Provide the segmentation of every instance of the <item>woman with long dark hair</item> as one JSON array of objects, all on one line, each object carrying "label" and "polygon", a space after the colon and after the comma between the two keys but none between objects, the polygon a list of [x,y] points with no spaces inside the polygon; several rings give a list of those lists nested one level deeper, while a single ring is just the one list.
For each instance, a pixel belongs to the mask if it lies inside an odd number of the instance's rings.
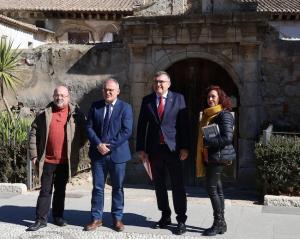
[{"label": "woman with long dark hair", "polygon": [[[213,236],[217,234],[222,234],[227,231],[227,227],[224,216],[224,197],[221,179],[221,176],[224,166],[232,163],[236,156],[233,144],[233,140],[234,118],[230,112],[232,107],[230,99],[220,87],[212,85],[207,89],[207,107],[204,111],[200,123],[200,127],[198,139],[196,166],[196,172],[198,177],[205,176],[206,178],[206,184],[207,192],[210,198],[213,209],[214,222],[210,228],[204,230],[203,235],[208,236]],[[201,128],[212,124],[216,124],[217,134],[212,137],[204,137],[203,128]]]}]

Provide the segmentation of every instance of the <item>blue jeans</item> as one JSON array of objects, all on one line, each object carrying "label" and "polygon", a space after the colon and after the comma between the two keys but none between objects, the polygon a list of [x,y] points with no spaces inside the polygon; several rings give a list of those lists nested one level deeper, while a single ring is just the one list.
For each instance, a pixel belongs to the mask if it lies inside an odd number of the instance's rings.
[{"label": "blue jeans", "polygon": [[93,180],[93,185],[91,205],[91,214],[92,220],[102,220],[103,215],[104,201],[104,189],[107,176],[109,172],[112,185],[112,203],[111,210],[112,216],[114,220],[122,220],[123,215],[124,201],[124,196],[123,185],[125,174],[126,166],[126,162],[117,164],[112,161],[110,155],[104,157],[91,160],[91,165]]}]

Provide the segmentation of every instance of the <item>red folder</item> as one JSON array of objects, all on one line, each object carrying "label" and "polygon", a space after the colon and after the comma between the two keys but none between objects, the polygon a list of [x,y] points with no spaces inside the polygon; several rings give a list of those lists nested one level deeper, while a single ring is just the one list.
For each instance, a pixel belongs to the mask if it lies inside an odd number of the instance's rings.
[{"label": "red folder", "polygon": [[153,178],[151,168],[150,162],[148,158],[149,157],[147,157],[143,159],[143,165],[150,179],[153,180]]}]

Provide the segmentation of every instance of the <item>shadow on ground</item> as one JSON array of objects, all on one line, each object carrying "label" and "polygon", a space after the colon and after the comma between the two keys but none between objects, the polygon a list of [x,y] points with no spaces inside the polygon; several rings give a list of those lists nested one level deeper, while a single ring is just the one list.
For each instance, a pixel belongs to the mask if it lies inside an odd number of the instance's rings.
[{"label": "shadow on ground", "polygon": [[[0,209],[0,221],[2,222],[21,225],[28,226],[34,221],[35,217],[35,207],[7,206],[2,206]],[[69,225],[79,226],[83,226],[90,222],[90,211],[70,210],[65,210],[64,215]],[[152,221],[148,221],[146,217],[144,216],[133,213],[124,213],[124,221],[126,225],[130,225],[140,227],[150,227],[153,223]],[[105,226],[111,226],[112,222],[111,214],[107,212],[104,212],[103,218]],[[49,218],[49,223],[52,223],[52,217],[50,213]]]},{"label": "shadow on ground", "polygon": [[[261,201],[257,191],[253,190],[246,190],[240,189],[236,187],[228,187],[224,186],[223,189],[225,197],[225,199],[234,200],[238,200],[253,201],[254,204],[261,204]],[[208,195],[206,191],[205,186],[192,186],[194,187],[189,186],[187,187],[186,188],[186,192],[188,197],[201,198],[208,198]],[[145,189],[154,190],[154,186],[150,184],[144,185],[136,185],[126,184],[125,187],[126,188],[141,189]],[[167,190],[171,190],[170,185]]]},{"label": "shadow on ground", "polygon": [[[35,207],[3,206],[0,209],[0,221],[6,223],[20,225],[28,227],[34,220]],[[69,225],[78,226],[82,226],[82,229],[90,220],[90,211],[69,210],[65,210],[64,216],[68,222]],[[124,216],[123,220],[126,226],[143,227],[148,228],[152,228],[155,222],[148,219],[144,216],[133,213],[124,213]],[[104,212],[103,220],[104,222],[104,227],[112,227],[112,221],[111,214],[107,212]],[[204,228],[187,225],[187,231],[192,232],[196,232],[201,233]],[[174,233],[177,225],[176,223],[173,223],[166,228],[167,229]],[[50,213],[48,223],[52,223],[52,217]]]}]

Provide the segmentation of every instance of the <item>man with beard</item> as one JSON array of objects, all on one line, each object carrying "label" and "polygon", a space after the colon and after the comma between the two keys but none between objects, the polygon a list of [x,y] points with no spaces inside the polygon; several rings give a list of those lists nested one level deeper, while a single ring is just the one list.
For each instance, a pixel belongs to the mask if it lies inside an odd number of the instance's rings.
[{"label": "man with beard", "polygon": [[68,224],[63,217],[66,185],[71,176],[76,173],[79,160],[79,150],[84,145],[85,139],[84,133],[85,121],[84,115],[80,112],[78,107],[70,103],[70,98],[68,89],[64,86],[58,86],[54,91],[53,100],[45,109],[38,113],[31,126],[29,137],[29,152],[32,162],[38,170],[39,178],[41,183],[41,187],[37,202],[35,222],[27,228],[27,231],[35,231],[47,226],[47,220],[51,202],[53,186],[54,190],[52,206],[52,211],[53,223],[58,226],[64,226]]}]

